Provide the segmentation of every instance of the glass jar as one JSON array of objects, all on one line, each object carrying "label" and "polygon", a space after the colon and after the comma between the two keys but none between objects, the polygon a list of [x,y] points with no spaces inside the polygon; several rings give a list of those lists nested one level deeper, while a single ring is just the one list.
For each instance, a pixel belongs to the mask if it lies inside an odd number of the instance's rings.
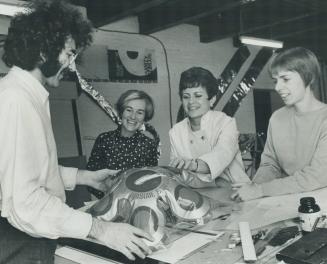
[{"label": "glass jar", "polygon": [[314,198],[315,197],[304,197],[300,199],[300,205],[298,209],[299,217],[301,221],[301,225],[302,233],[305,234],[312,231],[315,227],[321,216],[321,211],[319,206],[316,202]]}]

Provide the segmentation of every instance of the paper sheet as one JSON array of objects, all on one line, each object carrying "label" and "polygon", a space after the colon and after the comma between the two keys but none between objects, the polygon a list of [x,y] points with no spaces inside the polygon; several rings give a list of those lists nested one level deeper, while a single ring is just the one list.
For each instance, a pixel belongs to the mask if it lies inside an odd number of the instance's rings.
[{"label": "paper sheet", "polygon": [[238,230],[238,223],[242,221],[246,221],[250,223],[252,229],[258,228],[281,221],[282,221],[294,218],[298,216],[298,207],[300,204],[300,198],[310,196],[314,197],[317,203],[320,207],[323,213],[327,213],[327,188],[323,188],[315,191],[310,192],[293,194],[273,197],[269,197],[247,202],[243,204],[243,207],[239,214],[232,215],[231,222],[226,229],[234,230]]},{"label": "paper sheet", "polygon": [[[224,232],[212,231],[211,230],[207,232],[216,233],[218,234],[215,236],[206,235],[195,233],[190,233],[175,241],[168,246],[167,249],[163,249],[155,252],[148,257],[150,258],[169,263],[175,263],[183,258],[187,256],[194,251],[200,248],[210,242],[211,242],[224,234]],[[200,231],[206,231],[205,229]]]},{"label": "paper sheet", "polygon": [[76,262],[80,264],[120,264],[122,263],[106,259],[100,258],[102,257],[92,255],[83,251],[65,246],[61,247],[56,250],[55,255],[59,256],[72,261]]},{"label": "paper sheet", "polygon": [[[190,233],[175,241],[168,246],[167,249],[158,250],[148,257],[154,259],[165,262],[173,264],[187,256],[196,250],[222,236],[225,233],[223,232],[208,230],[200,230],[205,232],[216,233],[216,236],[194,233]],[[111,260],[102,258],[102,257],[93,255],[89,253],[73,248],[66,246],[64,246],[57,249],[55,254],[66,259],[76,262],[80,264],[116,264],[121,263]]]}]

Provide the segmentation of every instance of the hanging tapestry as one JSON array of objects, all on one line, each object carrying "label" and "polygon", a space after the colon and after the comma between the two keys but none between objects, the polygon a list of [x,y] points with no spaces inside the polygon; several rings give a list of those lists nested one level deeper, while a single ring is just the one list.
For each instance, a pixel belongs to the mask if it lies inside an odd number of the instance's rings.
[{"label": "hanging tapestry", "polygon": [[251,89],[253,86],[263,68],[269,60],[273,53],[273,50],[269,48],[262,48],[257,54],[238,86],[233,93],[231,97],[224,107],[222,111],[223,112],[230,116],[234,116],[240,105],[242,101]]},{"label": "hanging tapestry", "polygon": [[137,83],[157,83],[157,66],[155,58],[155,51],[152,49],[145,49],[141,51],[112,50],[109,49],[107,50],[108,58],[109,80],[112,82]]}]

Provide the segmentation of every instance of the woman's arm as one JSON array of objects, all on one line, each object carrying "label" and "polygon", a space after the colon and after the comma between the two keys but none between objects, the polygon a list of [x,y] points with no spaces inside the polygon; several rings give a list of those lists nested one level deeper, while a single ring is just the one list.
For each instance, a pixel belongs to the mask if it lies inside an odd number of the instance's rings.
[{"label": "woman's arm", "polygon": [[[229,118],[228,120],[224,121],[224,123],[217,141],[212,150],[212,151],[205,154],[197,158],[207,164],[210,169],[210,172],[213,179],[217,178],[229,165],[234,159],[236,155],[239,150],[238,141],[238,136],[239,134],[237,129],[236,122],[234,118]],[[214,131],[210,131],[210,133],[215,133]],[[219,133],[219,131],[216,132]]]},{"label": "woman's arm", "polygon": [[[283,174],[277,163],[272,162],[270,156],[268,156],[268,161],[267,166],[260,167],[254,180],[256,184],[255,183],[252,187],[248,185],[238,189],[237,192],[242,200],[249,200],[254,198],[249,196],[250,190],[248,189],[260,188],[261,192],[261,196],[275,196],[294,193],[298,193],[310,191],[325,187],[327,187],[327,179],[326,175],[327,167],[327,121],[322,127],[321,133],[316,144],[316,148],[314,151],[310,164],[307,165],[296,171],[291,175],[287,175]],[[268,144],[268,149],[270,148]]]},{"label": "woman's arm", "polygon": [[175,145],[176,144],[173,137],[172,132],[172,130],[169,131],[170,147],[170,162],[171,162],[177,158],[179,158]]},{"label": "woman's arm", "polygon": [[302,168],[296,171],[291,175],[281,178],[277,178],[269,182],[266,182],[261,184],[264,195],[271,196],[310,191],[325,187],[327,187],[327,178],[326,174],[327,168],[327,121],[322,126],[322,131],[320,135],[315,149],[310,163]]},{"label": "woman's arm", "polygon": [[90,157],[88,161],[87,168],[89,170],[93,171],[101,169],[107,168],[107,165],[105,164],[104,157],[103,142],[101,134],[96,138],[96,139],[92,149]]},{"label": "woman's arm", "polygon": [[155,143],[153,139],[149,139],[147,151],[145,159],[145,166],[157,166],[158,164],[158,147]]},{"label": "woman's arm", "polygon": [[265,145],[264,150],[261,156],[261,162],[259,167],[251,183],[243,184],[238,185],[238,184],[233,185],[234,191],[231,198],[238,201],[243,201],[250,200],[258,198],[265,196],[263,192],[262,186],[260,183],[271,181],[277,178],[281,177],[281,169],[278,163],[273,143],[272,136],[272,125],[270,121],[268,128],[267,139]]},{"label": "woman's arm", "polygon": [[277,178],[280,178],[282,173],[281,174],[281,169],[279,163],[278,163],[272,137],[272,125],[273,124],[269,123],[266,142],[265,145],[264,150],[261,156],[261,160],[260,165],[256,173],[253,178],[253,182],[257,183],[261,183],[270,181]]}]

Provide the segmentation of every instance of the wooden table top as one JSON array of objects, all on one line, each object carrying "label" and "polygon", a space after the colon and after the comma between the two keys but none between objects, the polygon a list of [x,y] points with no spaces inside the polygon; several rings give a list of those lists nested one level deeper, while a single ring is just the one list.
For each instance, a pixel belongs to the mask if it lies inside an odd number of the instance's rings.
[{"label": "wooden table top", "polygon": [[[230,242],[230,236],[234,231],[225,229],[230,222],[229,217],[225,220],[217,219],[212,221],[207,224],[206,229],[219,230],[224,231],[224,235],[214,241],[199,249],[194,252],[189,256],[182,260],[177,263],[180,264],[215,264],[219,263],[223,264],[227,264],[244,263],[242,255],[242,246],[237,246],[232,249],[228,249],[228,245]],[[222,202],[233,203],[229,198],[231,193],[231,189],[226,188],[218,190],[207,190],[201,191],[208,196],[216,199]],[[260,264],[275,264],[279,262],[275,258],[275,252],[269,256],[264,259],[260,261],[256,261],[255,263]],[[55,264],[76,264],[76,262],[71,261],[58,256],[55,256]],[[232,207],[228,206],[220,208],[220,214],[229,213],[233,214]],[[285,225],[285,223],[280,223],[281,225]],[[269,229],[269,225],[267,228]]]}]

